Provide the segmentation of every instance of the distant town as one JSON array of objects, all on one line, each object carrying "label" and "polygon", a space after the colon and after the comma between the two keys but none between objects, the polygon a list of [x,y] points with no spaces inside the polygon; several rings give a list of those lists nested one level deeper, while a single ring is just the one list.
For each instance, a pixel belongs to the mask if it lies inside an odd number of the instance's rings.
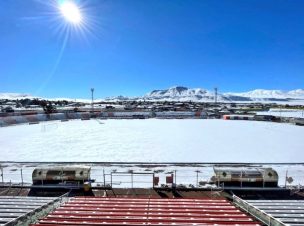
[{"label": "distant town", "polygon": [[[291,122],[297,124],[303,124],[303,116],[304,106],[295,104],[292,105],[284,103],[268,103],[262,102],[238,103],[216,102],[173,101],[116,100],[114,101],[93,101],[90,103],[78,101],[64,100],[50,100],[25,98],[23,99],[0,99],[0,116],[2,120],[8,116],[13,117],[29,115],[44,115],[45,119],[36,119],[40,121],[51,120],[85,119],[96,118],[117,118],[134,119],[157,118],[199,118],[203,119],[212,118],[216,119],[223,118],[228,119],[227,114],[230,119],[236,119]],[[18,124],[18,118],[9,121],[12,121]],[[3,126],[8,123],[2,123]]]}]

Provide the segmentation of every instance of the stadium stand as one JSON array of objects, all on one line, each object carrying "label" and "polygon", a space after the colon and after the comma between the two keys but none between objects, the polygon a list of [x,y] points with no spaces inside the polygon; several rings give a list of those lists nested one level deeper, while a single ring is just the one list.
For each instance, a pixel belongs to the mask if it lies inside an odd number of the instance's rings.
[{"label": "stadium stand", "polygon": [[35,226],[74,225],[165,225],[216,225],[220,226],[225,225],[262,225],[223,198],[208,199],[166,199],[132,198],[117,198],[95,197],[73,197],[67,202],[56,209],[45,217],[40,219],[38,223],[31,225]]},{"label": "stadium stand", "polygon": [[263,211],[276,219],[284,224],[289,225],[304,225],[304,201],[302,200],[246,200],[248,203],[262,211]]},{"label": "stadium stand", "polygon": [[44,208],[49,205],[53,205],[54,203],[57,199],[55,198],[39,197],[17,196],[0,196],[0,225],[17,225],[22,220],[35,216],[35,212],[36,213],[40,211]]}]

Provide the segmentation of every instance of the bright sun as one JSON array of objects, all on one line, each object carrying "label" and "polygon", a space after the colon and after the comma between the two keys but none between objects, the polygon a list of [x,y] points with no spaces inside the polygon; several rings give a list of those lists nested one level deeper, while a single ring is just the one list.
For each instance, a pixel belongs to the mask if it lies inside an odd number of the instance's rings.
[{"label": "bright sun", "polygon": [[77,5],[72,2],[68,1],[66,1],[60,5],[60,10],[64,17],[70,22],[74,24],[79,24],[81,22],[82,18],[82,16],[79,9]]}]

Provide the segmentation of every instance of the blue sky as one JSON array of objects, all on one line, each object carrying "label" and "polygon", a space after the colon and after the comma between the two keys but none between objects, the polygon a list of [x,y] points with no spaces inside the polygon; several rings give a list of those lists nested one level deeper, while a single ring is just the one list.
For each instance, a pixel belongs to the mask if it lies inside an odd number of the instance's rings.
[{"label": "blue sky", "polygon": [[84,18],[88,21],[85,29],[69,27],[69,35],[65,42],[66,30],[57,31],[66,21],[59,13],[55,1],[33,0],[6,0],[0,2],[0,92],[23,92],[46,97],[90,97],[90,87],[95,87],[96,97],[123,95],[135,96],[144,94],[154,89],[162,89],[177,85],[210,89],[216,86],[222,91],[246,91],[258,88],[290,90],[304,87],[304,0],[298,0],[112,0],[79,0],[75,1],[81,8]]}]

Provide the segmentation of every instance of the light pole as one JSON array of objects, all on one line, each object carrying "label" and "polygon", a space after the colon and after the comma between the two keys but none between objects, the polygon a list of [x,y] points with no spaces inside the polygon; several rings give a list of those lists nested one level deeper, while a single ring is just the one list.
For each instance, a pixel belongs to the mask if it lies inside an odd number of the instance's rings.
[{"label": "light pole", "polygon": [[93,101],[94,99],[94,88],[91,88],[91,103],[92,113],[94,109]]}]

